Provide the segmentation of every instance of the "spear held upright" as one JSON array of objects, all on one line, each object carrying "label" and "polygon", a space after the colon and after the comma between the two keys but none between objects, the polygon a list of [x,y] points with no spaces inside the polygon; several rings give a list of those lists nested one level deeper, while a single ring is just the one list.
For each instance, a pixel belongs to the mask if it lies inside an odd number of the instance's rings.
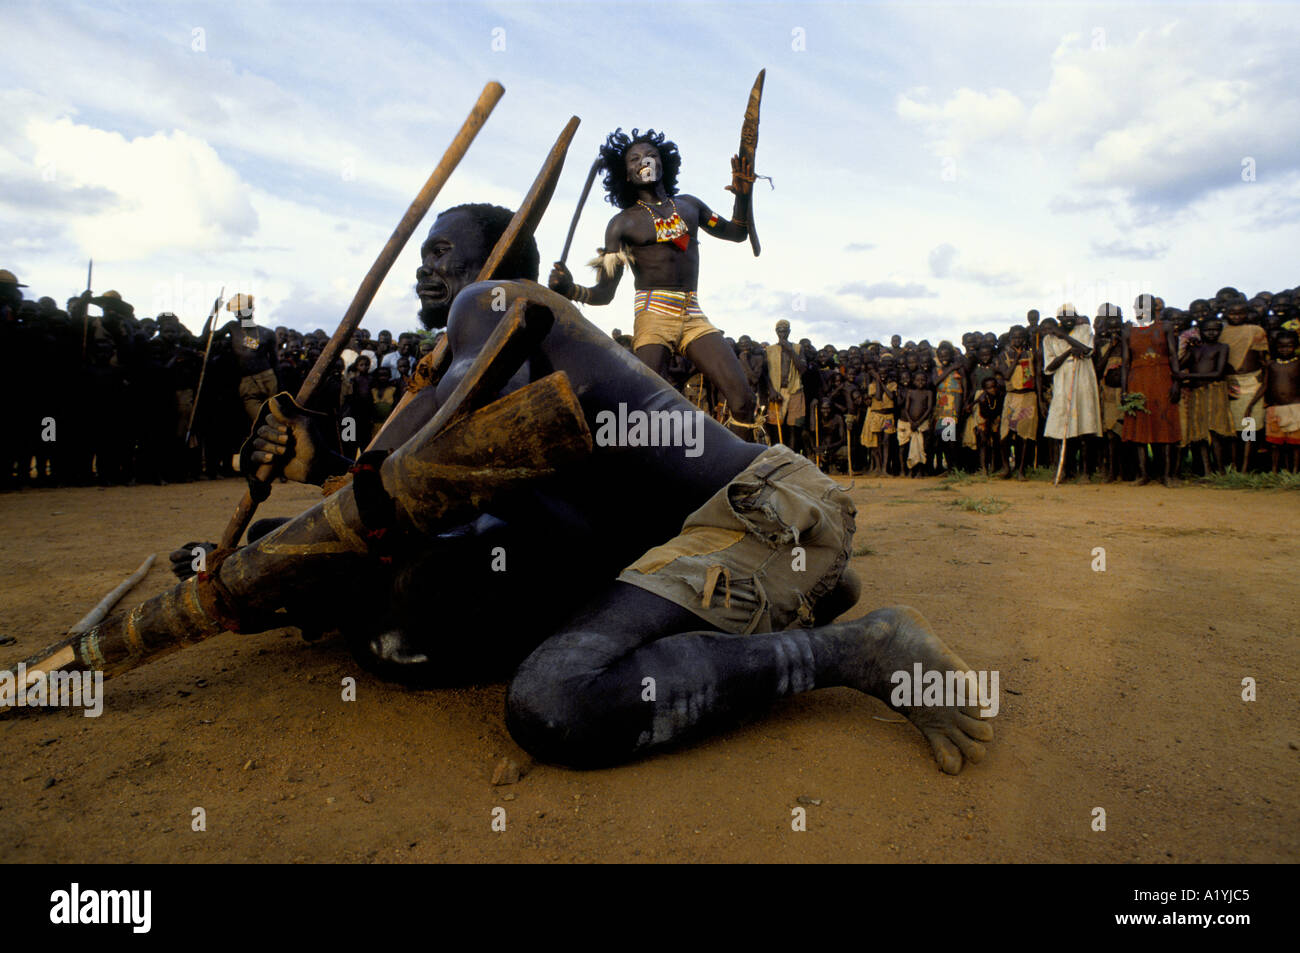
[{"label": "spear held upright", "polygon": [[224,286],[223,284],[218,297],[215,301],[207,323],[208,330],[200,376],[196,389],[185,437],[185,442],[187,447],[191,446],[193,428],[201,395],[211,348],[212,340],[215,333],[215,324],[224,296]]},{"label": "spear held upright", "polygon": [[[83,304],[83,325],[82,358],[84,362],[87,348],[88,336],[88,306]],[[86,288],[88,293],[92,287],[93,269],[93,258],[88,260],[88,270]]]}]

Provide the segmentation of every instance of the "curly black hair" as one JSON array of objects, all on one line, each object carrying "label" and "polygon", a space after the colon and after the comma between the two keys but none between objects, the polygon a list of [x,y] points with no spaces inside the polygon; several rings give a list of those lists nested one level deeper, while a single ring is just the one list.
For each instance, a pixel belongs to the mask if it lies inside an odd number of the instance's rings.
[{"label": "curly black hair", "polygon": [[681,163],[681,157],[674,142],[667,140],[664,133],[649,129],[643,134],[635,127],[629,137],[620,127],[609,135],[599,152],[605,172],[603,184],[607,194],[605,200],[621,209],[629,208],[636,203],[637,188],[634,183],[628,182],[625,161],[626,152],[635,143],[651,143],[659,151],[663,166],[662,183],[668,196],[678,195],[677,178]]}]

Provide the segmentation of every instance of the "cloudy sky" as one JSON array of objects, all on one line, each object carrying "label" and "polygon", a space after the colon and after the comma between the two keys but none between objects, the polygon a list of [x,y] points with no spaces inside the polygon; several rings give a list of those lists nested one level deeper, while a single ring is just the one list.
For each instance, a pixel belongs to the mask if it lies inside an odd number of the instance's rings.
[{"label": "cloudy sky", "polygon": [[[1285,4],[841,4],[497,3],[74,3],[5,1],[0,79],[0,265],[20,275],[30,297],[79,293],[92,256],[96,291],[116,288],[144,314],[173,309],[194,329],[220,286],[257,295],[259,324],[333,330],[367,269],[489,79],[501,81],[507,93],[434,207],[481,200],[516,206],[569,115],[583,119],[539,239],[544,264],[557,257],[588,166],[601,139],[616,126],[664,128],[683,151],[682,189],[727,212],[729,169],[749,88],[759,67],[768,69],[759,148],[756,215],[764,253],[703,237],[700,297],[706,312],[729,333],[768,337],[777,318],[791,319],[796,336],[845,344],[894,334],[935,340],[973,328],[1002,329],[1034,306],[1047,313],[1066,299],[1091,313],[1103,299],[1126,305],[1147,289],[1180,307],[1229,283],[1248,293],[1300,285],[1300,6]],[[414,328],[418,232],[390,273],[364,323],[373,330]],[[569,260],[581,280],[613,209],[592,192]],[[585,310],[599,327],[631,329],[631,286],[627,278],[613,305]]]}]

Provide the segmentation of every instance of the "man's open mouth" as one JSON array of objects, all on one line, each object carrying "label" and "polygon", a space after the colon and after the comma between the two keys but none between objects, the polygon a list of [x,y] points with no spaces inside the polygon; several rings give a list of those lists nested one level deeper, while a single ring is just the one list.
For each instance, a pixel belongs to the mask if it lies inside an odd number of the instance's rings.
[{"label": "man's open mouth", "polygon": [[446,301],[449,296],[449,290],[446,284],[441,282],[417,283],[417,294],[420,299],[431,303],[440,303]]}]

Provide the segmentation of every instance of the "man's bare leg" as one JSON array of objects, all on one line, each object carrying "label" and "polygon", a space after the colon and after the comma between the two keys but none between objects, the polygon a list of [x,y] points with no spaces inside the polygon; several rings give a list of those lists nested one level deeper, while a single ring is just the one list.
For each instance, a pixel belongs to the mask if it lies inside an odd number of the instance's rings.
[{"label": "man's bare leg", "polygon": [[668,348],[658,344],[645,344],[635,351],[636,357],[662,378],[667,379],[666,375],[672,354]]},{"label": "man's bare leg", "polygon": [[[776,699],[822,687],[850,686],[889,703],[892,674],[921,663],[925,670],[966,671],[970,668],[932,633],[920,613],[903,607],[878,610],[860,619],[808,629],[740,636],[701,630],[702,621],[688,610],[630,585],[617,583],[530,655],[519,668],[507,695],[507,724],[515,740],[538,759],[579,767],[613,765],[732,725],[765,711]],[[979,763],[994,732],[974,706],[896,708],[923,732],[942,771],[958,774],[965,760]]]},{"label": "man's bare leg", "polygon": [[722,334],[710,332],[694,340],[686,349],[685,354],[722,393],[734,418],[743,423],[752,423],[757,406],[756,397],[749,385],[743,369],[734,351],[727,344]]}]

